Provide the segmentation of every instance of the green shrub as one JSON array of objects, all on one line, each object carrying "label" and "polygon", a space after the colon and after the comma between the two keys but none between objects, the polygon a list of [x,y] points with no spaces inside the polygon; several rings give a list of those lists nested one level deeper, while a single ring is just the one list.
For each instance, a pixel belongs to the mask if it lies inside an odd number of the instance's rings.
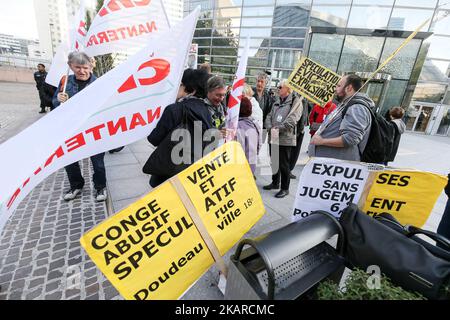
[{"label": "green shrub", "polygon": [[319,284],[316,294],[319,300],[424,300],[425,298],[419,294],[407,291],[400,287],[393,285],[386,276],[382,275],[380,278],[380,289],[370,289],[367,284],[367,280],[371,275],[357,268],[356,270],[352,271],[345,281],[344,288],[340,289],[338,285],[330,280],[327,280]]}]

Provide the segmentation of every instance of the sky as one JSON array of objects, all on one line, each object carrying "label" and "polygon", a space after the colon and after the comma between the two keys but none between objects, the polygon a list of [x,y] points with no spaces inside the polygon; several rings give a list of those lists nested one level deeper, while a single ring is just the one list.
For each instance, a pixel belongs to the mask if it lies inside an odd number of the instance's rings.
[{"label": "sky", "polygon": [[0,16],[0,33],[13,35],[17,37],[29,39],[37,39],[38,37],[35,15],[34,10],[33,0],[15,0],[11,1],[7,0],[0,0],[1,5]]},{"label": "sky", "polygon": [[[20,38],[31,39],[38,39],[38,35],[33,0],[0,0],[0,4],[1,8],[0,13],[0,33],[12,35]],[[92,6],[93,0],[85,0],[87,6]]]}]

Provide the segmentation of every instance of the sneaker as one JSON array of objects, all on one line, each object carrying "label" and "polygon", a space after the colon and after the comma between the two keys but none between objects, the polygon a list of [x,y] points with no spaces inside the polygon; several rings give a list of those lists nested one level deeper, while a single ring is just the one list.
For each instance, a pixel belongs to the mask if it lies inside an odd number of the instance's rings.
[{"label": "sneaker", "polygon": [[66,201],[70,201],[74,199],[75,199],[75,198],[81,191],[81,189],[70,189],[64,196],[64,200]]},{"label": "sneaker", "polygon": [[107,195],[106,188],[102,188],[104,189],[97,190],[96,197],[96,201],[99,202],[105,201],[107,199]]}]

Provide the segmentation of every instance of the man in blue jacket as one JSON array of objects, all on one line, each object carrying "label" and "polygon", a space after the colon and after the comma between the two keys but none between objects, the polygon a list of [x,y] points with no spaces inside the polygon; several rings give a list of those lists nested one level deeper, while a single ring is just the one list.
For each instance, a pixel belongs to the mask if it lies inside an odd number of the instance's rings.
[{"label": "man in blue jacket", "polygon": [[[67,79],[65,77],[61,80],[57,90],[53,98],[53,104],[55,108],[57,107],[82,90],[96,80],[96,76],[92,72],[92,65],[89,56],[82,52],[71,52],[68,57],[68,62],[69,66],[74,73],[74,75],[70,75]],[[90,157],[94,169],[93,180],[96,191],[96,201],[105,201],[107,197],[106,188],[106,175],[104,161],[104,152]],[[70,189],[64,196],[64,200],[69,201],[74,199],[81,191],[85,182],[80,169],[79,163],[76,162],[65,167],[70,184]],[[64,83],[67,80],[66,90],[63,93]]]}]

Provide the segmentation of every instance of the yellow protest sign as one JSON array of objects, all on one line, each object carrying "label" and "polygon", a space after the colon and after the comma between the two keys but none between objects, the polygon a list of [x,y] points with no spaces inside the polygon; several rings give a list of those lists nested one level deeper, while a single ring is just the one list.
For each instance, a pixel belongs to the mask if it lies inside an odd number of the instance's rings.
[{"label": "yellow protest sign", "polygon": [[341,78],[338,74],[306,57],[302,57],[296,67],[288,78],[288,86],[309,100],[316,104],[323,105],[332,99],[337,84]]},{"label": "yellow protest sign", "polygon": [[217,260],[222,271],[224,264],[221,256],[235,244],[261,217],[265,212],[263,203],[244,153],[239,143],[230,142],[223,145],[128,207],[86,233],[80,240],[83,247],[97,266],[126,299],[177,299]]},{"label": "yellow protest sign", "polygon": [[88,232],[81,239],[81,244],[94,262],[125,299],[176,299],[210,267],[215,262],[181,201],[170,183],[165,183],[153,191]]},{"label": "yellow protest sign", "polygon": [[391,214],[403,224],[410,224],[419,227],[423,227],[429,217],[436,202],[447,182],[447,178],[440,175],[426,172],[410,171],[390,171],[386,170],[377,174],[366,200],[363,211],[370,215],[374,215],[383,212],[387,212]]},{"label": "yellow protest sign", "polygon": [[261,218],[265,211],[263,203],[244,153],[239,143],[235,142],[229,142],[209,154],[200,161],[195,163],[178,175],[179,179],[193,203],[201,219],[222,255],[227,251]]}]

